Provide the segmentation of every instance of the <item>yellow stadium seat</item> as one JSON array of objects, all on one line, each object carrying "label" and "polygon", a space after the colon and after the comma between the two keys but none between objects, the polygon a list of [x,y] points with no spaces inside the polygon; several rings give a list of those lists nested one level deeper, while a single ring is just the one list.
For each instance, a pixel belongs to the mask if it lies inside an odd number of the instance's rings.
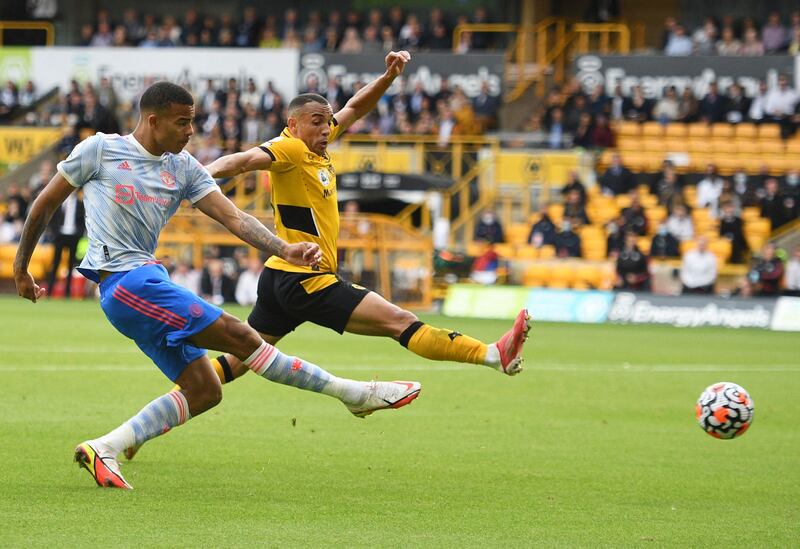
[{"label": "yellow stadium seat", "polygon": [[666,152],[665,144],[663,138],[643,138],[641,142],[643,151],[660,154]]},{"label": "yellow stadium seat", "polygon": [[682,256],[687,252],[696,248],[697,244],[695,240],[688,240],[680,242],[680,252]]},{"label": "yellow stadium seat", "polygon": [[647,236],[642,236],[637,238],[637,245],[641,252],[647,255],[649,255],[652,242],[652,238]]},{"label": "yellow stadium seat", "polygon": [[606,258],[606,250],[607,240],[603,236],[602,238],[592,238],[581,241],[582,254],[584,259],[593,260],[601,260]]},{"label": "yellow stadium seat", "polygon": [[559,263],[554,266],[547,282],[547,287],[552,288],[563,289],[570,288],[575,279],[575,269],[572,264],[566,263]]},{"label": "yellow stadium seat", "polygon": [[690,137],[701,138],[705,138],[709,137],[710,133],[710,129],[708,124],[704,123],[691,123],[688,128],[688,134]]},{"label": "yellow stadium seat", "polygon": [[622,136],[617,139],[617,147],[623,155],[629,151],[635,152],[641,150],[641,138],[637,136],[637,137],[626,136]]},{"label": "yellow stadium seat", "polygon": [[687,134],[687,126],[682,123],[671,123],[666,126],[665,133],[666,137],[685,138]]},{"label": "yellow stadium seat", "polygon": [[781,139],[780,130],[780,126],[777,124],[762,124],[758,126],[758,137],[761,139]]},{"label": "yellow stadium seat", "polygon": [[494,245],[494,249],[500,258],[505,259],[509,259],[514,257],[514,245],[505,243],[499,243]]},{"label": "yellow stadium seat", "polygon": [[587,263],[583,263],[576,268],[575,279],[576,277],[576,283],[581,282],[592,288],[598,288],[602,285],[603,274],[600,266],[595,264]]},{"label": "yellow stadium seat", "polygon": [[785,149],[784,145],[782,141],[778,139],[761,139],[758,143],[758,149],[761,154],[772,154],[781,155],[785,153]]},{"label": "yellow stadium seat", "polygon": [[543,260],[551,259],[555,257],[555,250],[554,246],[550,245],[545,245],[547,246],[542,246],[539,250],[539,258]]},{"label": "yellow stadium seat", "polygon": [[641,124],[641,135],[644,137],[662,137],[664,134],[664,129],[663,125],[658,122],[645,122]]},{"label": "yellow stadium seat", "polygon": [[714,240],[709,243],[709,250],[717,256],[721,261],[723,263],[727,262],[730,259],[732,247],[731,241],[724,238],[721,238]]},{"label": "yellow stadium seat", "polygon": [[736,138],[732,143],[732,147],[738,154],[751,155],[755,155],[759,154],[760,150],[758,144],[758,140],[753,138],[748,139]]},{"label": "yellow stadium seat", "polygon": [[523,281],[526,286],[538,287],[546,285],[547,281],[550,279],[551,267],[548,263],[534,263],[526,268],[523,277]]},{"label": "yellow stadium seat", "polygon": [[516,250],[516,259],[522,260],[526,260],[537,259],[539,256],[539,250],[533,246],[527,245],[519,246]]},{"label": "yellow stadium seat", "polygon": [[794,138],[786,142],[786,152],[789,154],[800,155],[800,138],[796,136]]},{"label": "yellow stadium seat", "polygon": [[746,239],[748,243],[749,248],[754,252],[759,252],[766,241],[766,237],[756,234],[746,234]]},{"label": "yellow stadium seat", "polygon": [[744,232],[748,235],[752,234],[767,237],[771,232],[771,224],[769,220],[761,217],[744,222]]},{"label": "yellow stadium seat", "polygon": [[759,219],[760,217],[760,207],[746,207],[742,209],[741,219],[746,223],[749,221]]},{"label": "yellow stadium seat", "polygon": [[713,137],[710,142],[710,147],[712,151],[716,154],[733,153],[737,153],[736,145],[734,141],[728,138],[723,138]]},{"label": "yellow stadium seat", "polygon": [[687,141],[685,137],[679,138],[673,138],[669,137],[664,139],[664,150],[667,152],[685,152],[689,150],[688,146]]},{"label": "yellow stadium seat", "polygon": [[660,223],[666,218],[667,214],[666,207],[662,206],[653,206],[645,208],[645,215],[648,221],[648,226],[654,231]]},{"label": "yellow stadium seat", "polygon": [[711,133],[713,137],[718,138],[722,138],[729,139],[734,136],[734,128],[731,124],[727,123],[715,123],[711,125]]},{"label": "yellow stadium seat", "polygon": [[488,249],[488,243],[481,241],[475,241],[468,244],[466,251],[467,255],[471,257],[478,257],[484,254]]},{"label": "yellow stadium seat", "polygon": [[734,129],[735,136],[738,138],[742,138],[751,139],[757,136],[757,126],[752,123],[740,123],[735,126]]},{"label": "yellow stadium seat", "polygon": [[638,137],[641,133],[641,124],[637,122],[624,121],[619,124],[618,134],[621,136],[631,136]]},{"label": "yellow stadium seat", "polygon": [[711,153],[711,148],[710,139],[707,137],[697,138],[699,137],[689,137],[687,141],[688,150],[693,153]]},{"label": "yellow stadium seat", "polygon": [[514,244],[522,244],[526,243],[528,235],[529,235],[531,226],[526,224],[515,224],[508,227],[506,234],[506,238],[509,243]]},{"label": "yellow stadium seat", "polygon": [[551,219],[556,225],[560,225],[561,221],[563,220],[563,216],[564,206],[561,204],[550,204],[547,210],[549,215]]},{"label": "yellow stadium seat", "polygon": [[621,209],[630,206],[631,202],[630,196],[626,194],[622,194],[615,197],[616,204],[617,208]]}]

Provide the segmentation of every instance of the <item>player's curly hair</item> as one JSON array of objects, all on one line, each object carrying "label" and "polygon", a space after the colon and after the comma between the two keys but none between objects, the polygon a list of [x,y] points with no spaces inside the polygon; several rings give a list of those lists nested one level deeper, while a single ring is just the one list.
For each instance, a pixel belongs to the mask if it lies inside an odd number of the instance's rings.
[{"label": "player's curly hair", "polygon": [[171,104],[190,105],[194,105],[194,100],[191,94],[181,86],[168,82],[157,82],[149,87],[142,95],[139,103],[140,111],[159,111],[168,109]]}]

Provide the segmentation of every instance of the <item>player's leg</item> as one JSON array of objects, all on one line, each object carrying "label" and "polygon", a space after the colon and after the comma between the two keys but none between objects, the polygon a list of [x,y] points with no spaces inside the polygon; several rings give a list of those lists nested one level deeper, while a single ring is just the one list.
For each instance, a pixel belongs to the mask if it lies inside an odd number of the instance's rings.
[{"label": "player's leg", "polygon": [[522,348],[530,328],[530,318],[525,310],[520,311],[512,328],[495,343],[487,344],[471,337],[452,330],[439,328],[423,323],[413,314],[393,304],[374,292],[369,292],[352,312],[345,329],[348,332],[364,335],[391,337],[408,349],[418,355],[432,360],[450,360],[458,362],[487,365],[509,375],[515,375],[522,370]]}]

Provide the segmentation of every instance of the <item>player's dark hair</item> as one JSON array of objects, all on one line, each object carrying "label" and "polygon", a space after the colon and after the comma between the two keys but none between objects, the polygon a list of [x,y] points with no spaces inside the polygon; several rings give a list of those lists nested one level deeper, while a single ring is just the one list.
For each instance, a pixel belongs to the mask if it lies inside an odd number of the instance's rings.
[{"label": "player's dark hair", "polygon": [[288,112],[291,115],[299,109],[309,103],[315,102],[320,104],[327,105],[328,101],[321,95],[314,93],[305,93],[297,96],[289,103]]},{"label": "player's dark hair", "polygon": [[159,82],[150,86],[143,94],[139,103],[140,111],[160,111],[168,109],[171,104],[187,105],[191,106],[194,105],[194,100],[191,94],[181,86],[167,82]]}]

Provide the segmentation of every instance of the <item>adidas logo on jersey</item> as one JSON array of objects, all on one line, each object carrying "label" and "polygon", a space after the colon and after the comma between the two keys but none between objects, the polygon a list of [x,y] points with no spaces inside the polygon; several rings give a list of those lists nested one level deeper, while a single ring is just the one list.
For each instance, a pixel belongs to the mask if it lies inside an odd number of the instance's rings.
[{"label": "adidas logo on jersey", "polygon": [[124,161],[117,165],[117,169],[122,170],[132,171],[131,167],[127,161]]}]

